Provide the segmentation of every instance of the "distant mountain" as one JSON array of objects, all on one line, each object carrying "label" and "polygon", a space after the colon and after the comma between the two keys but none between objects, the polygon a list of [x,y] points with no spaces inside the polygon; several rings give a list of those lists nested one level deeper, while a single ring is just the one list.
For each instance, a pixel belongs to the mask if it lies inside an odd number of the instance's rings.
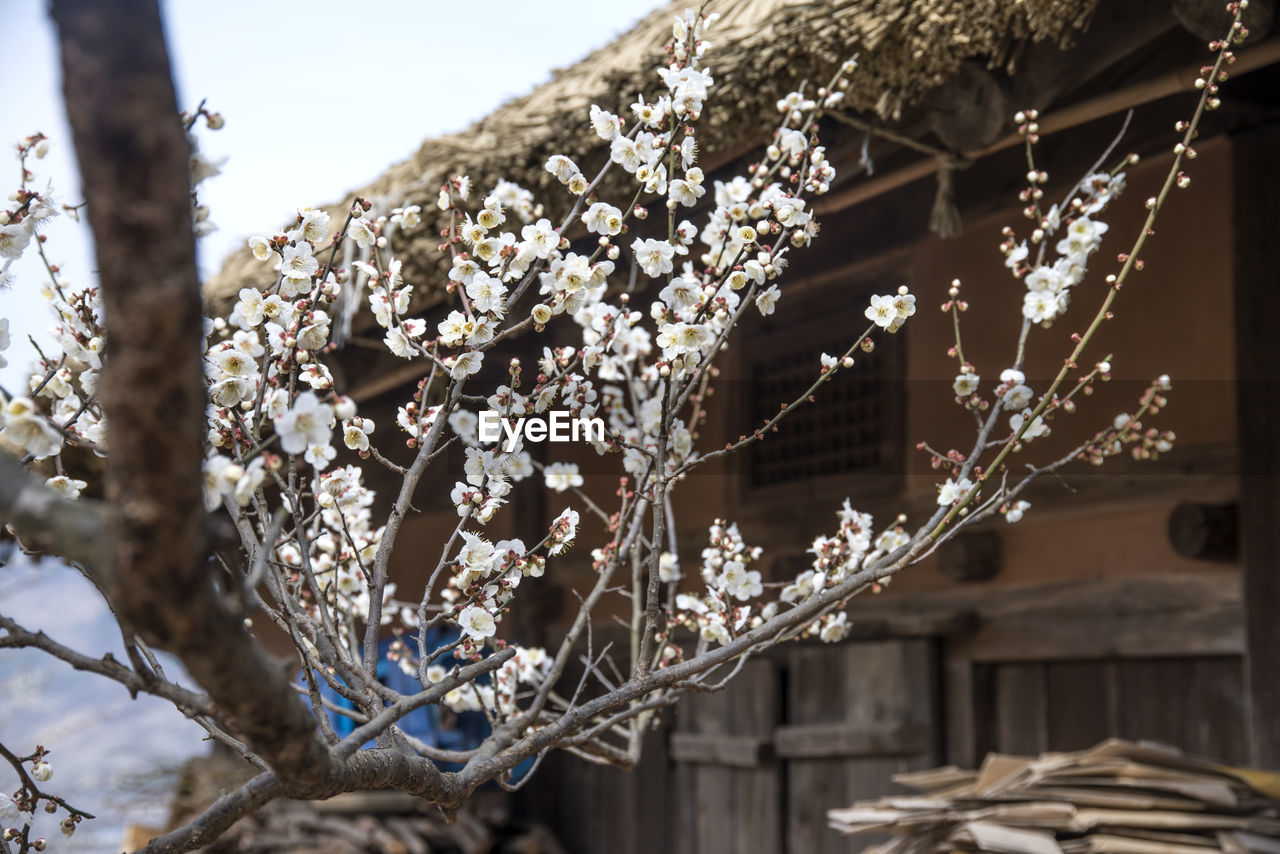
[{"label": "distant mountain", "polygon": [[[37,814],[37,831],[51,841],[51,851],[118,853],[124,825],[131,822],[159,825],[165,821],[175,771],[186,758],[208,751],[203,731],[166,702],[145,696],[133,701],[123,686],[95,675],[79,672],[41,652],[30,650],[0,650],[0,743],[26,755],[39,743],[50,750],[49,760],[55,771],[47,790],[99,817],[83,823],[70,841],[62,836],[52,815]],[[37,565],[18,556],[0,571],[0,611],[31,630],[41,629],[59,642],[94,657],[110,652],[125,661],[119,630],[94,588],[74,570],[49,561]],[[18,783],[10,768],[0,762],[0,790],[11,793]],[[162,663],[169,678],[186,678],[181,666],[166,656]]]}]

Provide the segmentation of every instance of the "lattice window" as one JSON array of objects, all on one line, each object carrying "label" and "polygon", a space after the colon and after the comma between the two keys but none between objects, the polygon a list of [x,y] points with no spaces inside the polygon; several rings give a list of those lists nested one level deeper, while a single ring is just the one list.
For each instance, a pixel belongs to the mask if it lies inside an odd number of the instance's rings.
[{"label": "lattice window", "polygon": [[[818,388],[816,403],[799,407],[781,422],[779,432],[750,447],[747,454],[747,484],[751,489],[810,481],[829,476],[891,473],[899,467],[902,402],[901,348],[898,336],[882,341],[873,354],[855,353],[855,364]],[[795,399],[812,383],[817,374],[820,353],[843,354],[857,334],[846,318],[835,316],[823,321],[798,324],[773,324],[758,331],[746,348],[744,371],[747,382],[745,408],[754,427],[776,414],[781,404]]]}]

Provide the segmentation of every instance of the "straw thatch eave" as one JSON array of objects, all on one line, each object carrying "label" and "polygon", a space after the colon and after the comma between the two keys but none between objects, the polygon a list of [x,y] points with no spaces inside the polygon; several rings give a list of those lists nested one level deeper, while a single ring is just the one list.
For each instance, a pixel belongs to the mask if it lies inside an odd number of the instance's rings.
[{"label": "straw thatch eave", "polygon": [[[847,56],[860,55],[846,102],[847,108],[891,119],[949,78],[967,61],[978,60],[990,66],[1006,65],[1028,41],[1066,45],[1088,22],[1099,0],[805,0],[712,0],[707,9],[723,16],[713,29],[708,64],[718,82],[698,130],[706,166],[723,165],[764,142],[776,121],[775,100],[804,80],[818,86]],[[427,140],[415,154],[355,193],[390,207],[407,203],[422,204],[425,220],[400,253],[408,280],[418,286],[422,308],[441,299],[445,260],[438,250],[439,228],[433,203],[439,187],[452,174],[468,174],[482,191],[504,177],[532,190],[555,222],[572,201],[542,166],[552,153],[566,153],[590,176],[603,163],[607,152],[586,124],[587,109],[594,103],[623,115],[638,92],[654,93],[660,84],[652,70],[661,62],[672,19],[690,4],[679,0],[650,14],[624,35],[458,134]],[[233,254],[204,288],[214,312],[227,312],[241,286],[268,284],[270,269],[242,251]],[[598,189],[602,198],[630,197],[629,176],[620,172]],[[335,224],[341,224],[348,201],[330,207]]]}]

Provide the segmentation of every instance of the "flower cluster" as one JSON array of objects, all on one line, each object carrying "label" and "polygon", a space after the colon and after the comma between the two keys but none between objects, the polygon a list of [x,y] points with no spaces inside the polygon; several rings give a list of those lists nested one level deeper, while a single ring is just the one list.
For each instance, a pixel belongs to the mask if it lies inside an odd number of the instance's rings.
[{"label": "flower cluster", "polygon": [[[964,358],[960,317],[969,308],[955,280],[942,307],[954,320],[955,398],[978,423],[972,451],[921,445],[940,477],[933,512],[912,532],[901,515],[886,526],[844,500],[834,533],[813,538],[804,570],[773,582],[761,548],[746,545],[736,522],[716,519],[697,561],[682,562],[672,496],[691,471],[761,440],[882,335],[896,333],[917,313],[916,298],[906,286],[871,298],[845,352],[814,354],[812,385],[769,419],[720,448],[699,447],[718,360],[747,312],[774,313],[792,254],[819,237],[813,198],[829,191],[836,173],[817,134],[825,111],[841,103],[856,62],[844,62],[825,85],[778,100],[779,123],[759,159],[737,177],[707,175],[699,164],[699,122],[717,83],[705,62],[714,15],[677,17],[657,93],[638,93],[625,116],[593,106],[582,118],[601,142],[600,169],[593,177],[563,153],[544,161],[570,210],[555,223],[529,191],[504,179],[485,189],[462,174],[433,189],[448,266],[445,304],[426,313],[397,253],[424,217],[412,198],[390,208],[359,197],[340,215],[304,206],[286,226],[247,241],[271,282],[242,288],[229,315],[206,323],[204,347],[207,447],[202,470],[205,508],[234,518],[244,549],[242,596],[293,638],[314,703],[324,685],[353,703],[355,717],[376,726],[400,698],[378,679],[372,648],[384,630],[394,636],[385,658],[422,685],[422,698],[458,712],[483,711],[502,743],[486,756],[504,761],[550,719],[575,710],[581,691],[609,693],[619,687],[591,658],[571,699],[558,691],[566,664],[590,635],[593,609],[631,610],[630,678],[718,649],[715,663],[675,685],[645,686],[646,700],[606,708],[568,736],[574,749],[645,723],[653,710],[702,681],[720,663],[737,667],[768,644],[799,636],[839,642],[851,631],[845,604],[862,590],[881,590],[893,575],[964,526],[990,518],[1019,523],[1031,506],[1021,493],[1034,480],[1077,459],[1095,463],[1125,451],[1146,460],[1169,450],[1175,437],[1145,421],[1165,407],[1168,377],[1156,379],[1137,403],[1068,454],[1014,477],[1006,458],[1044,436],[1111,372],[1110,357],[1089,365],[1080,356],[1134,262],[1112,277],[1097,320],[1048,384],[1025,375],[1030,332],[1063,316],[1108,228],[1100,215],[1125,186],[1122,165],[1084,177],[1056,205],[1042,207],[1048,173],[1033,167],[1019,199],[1034,227],[1023,241],[1007,228],[1000,248],[1007,268],[1027,286],[1014,358],[982,370]],[[108,435],[95,395],[105,353],[97,289],[73,287],[46,261],[58,352],[43,357],[24,395],[0,398],[0,438],[33,460],[52,460],[48,488],[73,499],[88,487],[60,459],[68,443],[105,455]],[[394,408],[404,447],[394,449],[354,400],[339,393],[328,357],[347,342],[363,310],[377,323],[387,353],[421,364],[421,380]],[[577,540],[602,531],[605,541],[590,550],[593,584],[557,652],[511,644],[507,618],[521,588],[568,563]],[[457,520],[406,596],[391,579],[391,556],[427,469],[448,451],[462,466],[443,480]],[[535,460],[514,423],[562,411],[575,420],[600,419],[606,431],[586,437],[579,457],[615,460],[621,472],[612,508],[578,462]],[[31,191],[25,158],[42,156],[48,142],[38,134],[22,143],[23,184],[0,219],[0,288],[14,259],[33,246],[45,258],[38,226],[59,211],[49,192]],[[533,542],[495,536],[494,521],[524,480],[564,497],[566,505]],[[399,485],[378,500],[366,464],[382,466]],[[193,148],[192,187],[220,168]],[[598,195],[610,171],[625,185],[624,204]],[[1038,118],[1031,112],[1016,117],[1031,154]],[[41,782],[52,772],[41,754],[30,775]],[[524,334],[515,358],[498,348]],[[0,351],[8,347],[8,323],[0,318]],[[197,204],[196,231],[213,227]],[[490,428],[495,413],[505,426],[497,443]],[[200,111],[212,129],[222,118]]]},{"label": "flower cluster", "polygon": [[[1014,243],[1012,229],[1005,229],[1005,240],[1001,245],[1006,267],[1026,284],[1022,315],[1032,322],[1048,325],[1067,310],[1071,289],[1083,279],[1089,259],[1099,247],[1110,226],[1096,217],[1123,191],[1126,174],[1118,169],[1110,173],[1091,173],[1074,185],[1063,201],[1042,210],[1039,204],[1050,175],[1042,169],[1033,169],[1026,175],[1028,185],[1018,196],[1027,205],[1023,213],[1037,223],[1028,240]],[[1024,136],[1033,136],[1037,113],[1033,110],[1014,116]],[[1056,236],[1054,255],[1050,257],[1047,249]],[[1136,155],[1125,162],[1136,163]]]},{"label": "flower cluster", "polygon": [[[49,278],[41,286],[41,293],[53,310],[57,322],[49,330],[59,352],[56,356],[42,356],[24,394],[0,401],[0,439],[6,440],[31,459],[57,458],[66,443],[80,445],[105,454],[105,424],[96,396],[105,342],[101,319],[101,303],[97,288],[72,285],[45,253],[40,228],[64,211],[75,215],[75,209],[57,203],[50,185],[43,193],[30,189],[33,178],[28,158],[44,158],[50,142],[43,134],[34,134],[17,145],[23,181],[11,197],[16,205],[0,213],[0,290],[13,283],[12,264],[30,249],[38,254]],[[0,318],[0,352],[10,346],[9,320]],[[0,356],[0,367],[7,363]]]}]

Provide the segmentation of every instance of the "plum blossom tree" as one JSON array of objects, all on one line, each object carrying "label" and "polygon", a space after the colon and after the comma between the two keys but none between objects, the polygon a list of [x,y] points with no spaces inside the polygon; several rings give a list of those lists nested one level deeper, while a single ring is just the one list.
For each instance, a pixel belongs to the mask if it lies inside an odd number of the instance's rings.
[{"label": "plum blossom tree", "polygon": [[[720,689],[755,654],[790,637],[844,638],[849,598],[876,589],[967,526],[999,515],[1012,524],[1028,513],[1027,485],[1079,458],[1096,462],[1125,451],[1147,458],[1169,449],[1173,436],[1144,425],[1163,406],[1168,377],[1157,378],[1128,411],[1083,435],[1069,453],[1015,471],[1004,463],[1067,414],[1111,365],[1088,354],[1171,191],[1188,181],[1182,170],[1203,111],[1215,108],[1245,2],[1230,3],[1237,25],[1213,50],[1166,181],[1082,334],[1071,336],[1062,368],[1046,387],[1033,390],[1022,371],[1031,337],[1063,314],[1109,229],[1101,217],[1122,189],[1130,157],[1104,158],[1056,204],[1045,203],[1046,173],[1034,165],[1038,115],[1017,115],[1030,166],[1021,198],[1031,230],[1005,229],[1004,266],[1026,286],[1014,353],[987,378],[963,356],[961,283],[953,282],[942,309],[954,319],[955,401],[977,425],[970,451],[924,449],[944,476],[929,518],[879,521],[843,502],[833,533],[815,536],[810,566],[777,589],[767,588],[747,533],[728,520],[712,524],[699,566],[685,573],[676,556],[671,496],[691,471],[758,441],[822,392],[823,385],[918,311],[907,287],[872,297],[844,352],[815,354],[812,385],[775,415],[719,449],[697,446],[716,360],[746,312],[770,314],[784,294],[786,261],[818,235],[811,200],[827,191],[835,172],[817,135],[819,117],[842,99],[857,62],[846,60],[823,86],[782,96],[777,131],[745,175],[712,182],[697,164],[698,121],[714,89],[704,36],[717,16],[689,13],[676,19],[655,93],[639,94],[628,118],[592,106],[588,120],[609,157],[591,179],[563,154],[545,163],[573,202],[561,222],[547,220],[529,192],[507,181],[482,189],[459,175],[431,198],[383,212],[357,198],[341,223],[305,207],[287,229],[251,238],[253,255],[276,272],[270,288],[244,288],[227,318],[203,319],[193,248],[208,219],[193,191],[219,167],[200,155],[193,133],[222,119],[202,108],[179,119],[155,1],[55,0],[70,117],[98,254],[100,284],[76,287],[46,257],[40,225],[65,209],[37,187],[32,169],[49,142],[38,134],[20,143],[20,186],[0,226],[1,277],[24,251],[46,260],[44,291],[57,315],[58,351],[44,355],[26,390],[3,391],[0,515],[24,549],[75,563],[109,603],[127,642],[128,662],[80,653],[0,613],[0,648],[29,647],[170,703],[261,771],[189,824],[150,842],[149,851],[185,851],[208,843],[242,816],[277,798],[321,798],[360,788],[400,788],[453,814],[483,782],[521,785],[512,769],[557,748],[596,762],[633,766],[656,715],[686,693]],[[394,462],[372,420],[339,392],[322,356],[331,349],[340,298],[365,300],[391,354],[421,363],[423,378],[397,415],[412,458]],[[519,441],[484,442],[478,411],[515,419],[559,409],[607,424],[593,449],[620,471],[614,507],[591,500],[574,463],[537,464]],[[508,610],[579,540],[584,514],[599,521],[606,535],[588,548],[596,577],[563,639],[552,649],[522,647],[499,637]],[[389,582],[389,564],[423,475],[453,445],[465,448],[465,470],[449,492],[458,520],[415,590]],[[395,255],[399,236],[423,226],[419,202],[436,204],[451,222],[443,244],[455,308],[433,325],[410,313],[412,290]],[[0,748],[20,787],[0,800],[4,851],[43,850],[30,828],[38,807],[60,814],[66,834],[91,815],[51,793],[49,751]],[[451,751],[422,742],[398,724],[428,704],[485,714],[490,732],[475,749]],[[536,543],[491,539],[484,530],[520,488],[562,495],[567,504]],[[476,375],[503,342],[558,326],[575,330],[575,344],[545,347],[532,369],[517,357],[501,364],[502,384],[480,387]],[[361,465],[338,463],[339,441],[353,459],[387,469],[399,482],[388,514],[377,519]],[[288,669],[268,657],[245,621],[249,615],[272,622],[297,652]],[[594,648],[592,615],[629,612],[629,649]],[[85,497],[69,449],[105,458],[102,501]],[[383,633],[395,636],[387,655],[418,687],[400,693],[377,679]],[[634,196],[619,207],[594,194],[611,169],[632,175]],[[345,698],[354,728],[340,736],[330,723],[327,691]],[[199,687],[187,687],[166,676],[153,651],[174,653]],[[637,279],[616,275],[624,258],[635,264]]]}]

